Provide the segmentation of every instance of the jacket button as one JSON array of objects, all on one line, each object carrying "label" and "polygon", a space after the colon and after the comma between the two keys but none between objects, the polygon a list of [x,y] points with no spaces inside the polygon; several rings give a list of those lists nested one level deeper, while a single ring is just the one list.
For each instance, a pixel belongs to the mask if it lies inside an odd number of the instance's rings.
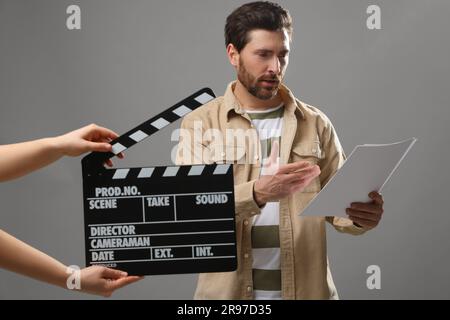
[{"label": "jacket button", "polygon": [[247,292],[250,292],[248,293],[252,292],[252,287],[251,286],[247,286]]},{"label": "jacket button", "polygon": [[249,254],[247,253],[246,254],[245,252],[244,257],[246,260],[249,256]]},{"label": "jacket button", "polygon": [[245,219],[244,222],[243,222],[246,227],[248,224],[249,223],[247,219]]}]

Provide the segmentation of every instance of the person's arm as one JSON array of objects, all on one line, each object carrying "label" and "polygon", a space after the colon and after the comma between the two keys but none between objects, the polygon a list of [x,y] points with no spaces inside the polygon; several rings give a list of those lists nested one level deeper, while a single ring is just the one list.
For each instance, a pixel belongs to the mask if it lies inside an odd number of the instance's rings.
[{"label": "person's arm", "polygon": [[[77,156],[90,151],[111,151],[111,146],[108,142],[118,137],[116,133],[108,129],[93,124],[54,138],[48,138],[16,144],[0,146],[0,182],[17,178],[48,165],[65,155],[70,156]],[[43,281],[62,287],[67,289],[66,282],[69,275],[68,269],[65,265],[15,238],[0,229],[0,267]],[[140,279],[139,277],[127,277],[125,272],[97,266],[93,266],[80,270],[81,291],[105,296],[109,296],[116,289]],[[112,163],[109,159],[106,163],[111,167]],[[119,157],[124,157],[121,153]]]},{"label": "person's arm", "polygon": [[[8,145],[4,145],[0,146],[0,182],[18,178],[52,163],[63,156],[78,156],[86,152],[93,151],[107,152],[111,150],[111,146],[108,142],[119,136],[111,130],[92,124],[82,128],[57,137],[40,139],[38,140]],[[109,159],[106,164],[113,165]]]},{"label": "person's arm", "polygon": [[[17,239],[0,229],[0,267],[35,279],[67,289],[67,280],[70,275],[68,272],[68,267],[51,257]],[[137,281],[142,277],[133,276],[129,276],[124,272],[103,267],[97,266],[92,266],[81,270],[80,277],[81,285],[79,290],[83,292],[109,297],[114,290]]]}]

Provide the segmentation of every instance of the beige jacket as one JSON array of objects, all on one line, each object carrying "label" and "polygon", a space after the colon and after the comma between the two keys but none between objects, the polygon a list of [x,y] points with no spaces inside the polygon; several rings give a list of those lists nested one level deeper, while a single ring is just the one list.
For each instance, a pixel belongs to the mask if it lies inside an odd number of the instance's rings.
[{"label": "beige jacket", "polygon": [[[326,221],[332,224],[338,231],[358,235],[364,233],[364,229],[354,226],[349,219],[333,217],[333,212],[323,212],[327,217],[299,217],[298,215],[343,164],[345,155],[331,122],[321,111],[296,99],[288,88],[284,86],[280,90],[285,106],[280,151],[280,160],[281,164],[304,160],[320,165],[321,173],[306,189],[280,201],[280,240],[282,279],[282,299],[329,299],[338,298],[328,265],[326,243]],[[234,163],[235,204],[238,262],[238,269],[233,272],[200,274],[195,295],[195,299],[253,299],[252,275],[251,236],[252,220],[261,210],[255,202],[253,196],[253,185],[260,175],[261,164],[259,160],[259,140],[249,118],[242,109],[233,93],[234,83],[230,83],[224,95],[199,108],[186,116],[182,123],[177,155],[177,164],[184,165],[219,162]],[[241,145],[233,144],[233,140],[226,138],[227,129],[233,129],[239,139],[247,131],[247,144]],[[218,129],[223,135],[222,139],[214,131],[209,129]],[[191,138],[186,137],[187,132]]]}]

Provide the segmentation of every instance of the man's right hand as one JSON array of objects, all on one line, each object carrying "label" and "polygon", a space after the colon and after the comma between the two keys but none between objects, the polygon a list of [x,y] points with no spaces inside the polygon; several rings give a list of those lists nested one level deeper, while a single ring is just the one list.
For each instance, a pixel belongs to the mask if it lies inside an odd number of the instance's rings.
[{"label": "man's right hand", "polygon": [[[275,202],[297,192],[302,190],[311,183],[311,181],[319,175],[321,171],[318,165],[314,165],[307,161],[300,161],[290,164],[279,166],[277,170],[273,172],[273,175],[266,175],[262,176],[255,182],[254,189],[254,197],[256,202],[260,207],[264,206],[267,202]],[[273,146],[270,158],[268,164],[265,166],[272,166],[274,161],[277,162],[278,145],[277,144]]]}]

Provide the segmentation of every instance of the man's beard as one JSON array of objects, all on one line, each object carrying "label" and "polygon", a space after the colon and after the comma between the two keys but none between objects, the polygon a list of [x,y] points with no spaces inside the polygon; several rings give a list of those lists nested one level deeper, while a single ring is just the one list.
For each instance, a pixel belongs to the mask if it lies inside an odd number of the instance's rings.
[{"label": "man's beard", "polygon": [[[268,75],[263,76],[257,79],[249,73],[246,69],[242,60],[238,61],[240,63],[238,75],[238,80],[240,81],[250,94],[259,99],[264,100],[269,100],[275,97],[278,93],[281,83],[281,78],[274,74]],[[260,83],[264,80],[274,83],[272,87],[265,87]]]}]

